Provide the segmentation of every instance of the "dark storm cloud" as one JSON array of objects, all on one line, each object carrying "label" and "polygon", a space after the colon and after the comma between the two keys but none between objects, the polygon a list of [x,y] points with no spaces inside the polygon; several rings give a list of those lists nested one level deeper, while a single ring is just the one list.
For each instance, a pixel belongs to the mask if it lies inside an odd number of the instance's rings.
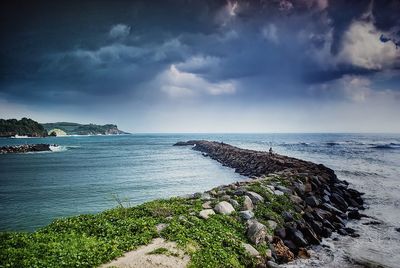
[{"label": "dark storm cloud", "polygon": [[[368,77],[375,73],[398,68],[399,56],[391,50],[386,54],[360,55],[352,53],[355,44],[364,40],[372,28],[377,34],[381,30],[391,40],[398,39],[400,6],[397,1],[376,1],[371,5],[371,1],[286,0],[230,1],[210,1],[169,0],[165,1],[38,1],[27,3],[23,1],[3,2],[1,9],[0,96],[19,102],[36,103],[84,103],[90,101],[122,101],[131,98],[158,99],[165,91],[172,96],[192,96],[203,87],[207,87],[204,92],[212,96],[223,95],[236,95],[243,99],[253,97],[261,101],[264,95],[283,98],[304,96],[309,86],[334,80],[351,75]],[[375,38],[384,45],[380,40],[381,34]],[[354,35],[347,34],[353,28]],[[194,90],[187,88],[192,83]]]}]

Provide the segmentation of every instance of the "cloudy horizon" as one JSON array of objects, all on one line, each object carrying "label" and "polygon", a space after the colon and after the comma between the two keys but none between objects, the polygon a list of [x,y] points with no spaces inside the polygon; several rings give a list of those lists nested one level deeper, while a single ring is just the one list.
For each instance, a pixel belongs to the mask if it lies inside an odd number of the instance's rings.
[{"label": "cloudy horizon", "polygon": [[400,2],[395,0],[374,1],[284,0],[231,1],[210,1],[170,0],[166,1],[66,1],[4,2],[0,11],[1,17],[0,118],[14,118],[29,117],[40,122],[116,123],[122,130],[132,132],[220,132],[400,132]]}]

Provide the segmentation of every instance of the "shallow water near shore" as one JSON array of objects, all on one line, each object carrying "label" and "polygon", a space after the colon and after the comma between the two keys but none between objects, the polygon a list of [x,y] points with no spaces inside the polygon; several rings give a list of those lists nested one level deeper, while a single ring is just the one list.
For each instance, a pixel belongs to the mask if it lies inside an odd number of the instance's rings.
[{"label": "shallow water near shore", "polygon": [[[310,260],[296,262],[294,267],[356,267],[355,263],[369,267],[400,267],[400,233],[394,229],[400,227],[400,135],[378,134],[160,134],[141,135],[39,138],[21,139],[0,139],[0,146],[30,143],[46,143],[62,145],[52,152],[0,155],[0,230],[33,230],[45,225],[55,218],[86,213],[95,213],[115,206],[121,201],[126,205],[132,205],[158,198],[162,198],[207,190],[215,186],[239,180],[246,179],[214,161],[187,147],[172,147],[174,143],[181,140],[202,139],[222,141],[239,147],[266,151],[271,147],[279,153],[323,164],[335,170],[339,178],[347,180],[353,188],[366,193],[364,197],[368,207],[363,213],[375,218],[348,223],[362,236],[357,239],[339,236],[337,242],[333,239],[326,239],[324,247],[315,248],[318,254]],[[382,224],[367,225],[370,221],[378,221]]]}]

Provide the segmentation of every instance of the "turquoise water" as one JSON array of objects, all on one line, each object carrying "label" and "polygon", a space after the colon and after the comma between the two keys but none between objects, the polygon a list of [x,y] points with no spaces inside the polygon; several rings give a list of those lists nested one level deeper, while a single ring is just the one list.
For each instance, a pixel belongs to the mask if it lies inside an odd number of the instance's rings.
[{"label": "turquoise water", "polygon": [[[150,200],[207,190],[215,186],[245,179],[231,170],[187,147],[172,147],[174,143],[181,140],[200,139],[223,141],[240,147],[259,150],[267,150],[271,147],[279,153],[327,165],[335,170],[339,178],[348,180],[354,188],[366,193],[365,198],[369,207],[364,213],[380,219],[385,223],[376,227],[359,224],[355,227],[365,234],[358,240],[349,240],[343,248],[347,246],[348,252],[354,251],[359,255],[364,251],[367,257],[377,259],[391,267],[391,263],[400,263],[396,253],[400,252],[400,234],[393,229],[400,226],[400,135],[377,134],[175,134],[147,135],[99,136],[14,139],[0,139],[0,146],[30,143],[48,143],[61,145],[61,150],[54,152],[0,155],[0,230],[34,230],[51,222],[54,218],[87,213],[94,213],[117,206],[117,200],[121,200],[126,205],[134,205]],[[383,249],[375,253],[377,245]]]}]

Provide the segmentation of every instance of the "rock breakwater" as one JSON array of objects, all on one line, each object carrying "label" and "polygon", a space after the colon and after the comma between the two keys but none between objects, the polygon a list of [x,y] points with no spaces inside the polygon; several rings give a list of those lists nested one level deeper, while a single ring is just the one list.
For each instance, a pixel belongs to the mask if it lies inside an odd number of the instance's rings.
[{"label": "rock breakwater", "polygon": [[[346,227],[346,223],[350,220],[360,219],[363,215],[358,211],[364,209],[363,204],[362,193],[348,187],[348,183],[338,179],[333,170],[323,165],[310,162],[273,153],[242,149],[224,143],[204,141],[177,142],[175,146],[183,146],[190,145],[196,150],[228,167],[234,168],[236,172],[254,179],[218,187],[202,194],[205,200],[212,199],[207,204],[207,215],[211,215],[210,211],[212,207],[217,214],[226,211],[230,214],[237,211],[242,220],[246,221],[248,241],[255,246],[262,244],[268,245],[267,253],[260,254],[260,267],[273,267],[278,263],[284,263],[293,260],[293,258],[309,256],[307,249],[312,245],[319,244],[322,238],[331,236],[332,232],[336,232],[341,235],[358,236],[356,230]],[[227,210],[220,210],[223,206]],[[248,254],[254,255],[254,251]]]},{"label": "rock breakwater", "polygon": [[[23,144],[25,145],[7,146],[0,147],[0,154],[17,153],[37,152],[46,151],[51,151],[50,144]],[[57,145],[53,145],[51,146],[55,146]]]}]

